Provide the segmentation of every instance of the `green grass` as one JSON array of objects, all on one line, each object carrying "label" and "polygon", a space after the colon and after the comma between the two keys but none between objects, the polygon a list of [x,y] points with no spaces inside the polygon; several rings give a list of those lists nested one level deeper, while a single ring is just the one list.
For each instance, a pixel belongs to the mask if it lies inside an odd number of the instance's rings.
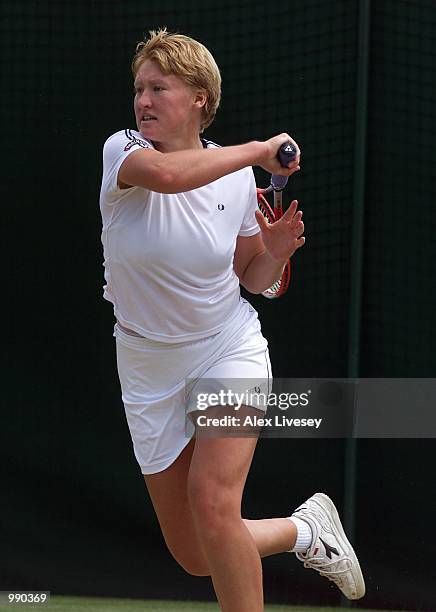
[{"label": "green grass", "polygon": [[[219,612],[218,605],[214,603],[140,600],[124,599],[67,597],[52,596],[49,604],[41,605],[0,605],[0,611],[18,611],[25,612],[31,610],[38,610],[42,612],[127,612]],[[340,608],[273,605],[267,605],[264,612],[334,612]],[[375,611],[366,611],[359,608],[359,612],[377,612]]]}]

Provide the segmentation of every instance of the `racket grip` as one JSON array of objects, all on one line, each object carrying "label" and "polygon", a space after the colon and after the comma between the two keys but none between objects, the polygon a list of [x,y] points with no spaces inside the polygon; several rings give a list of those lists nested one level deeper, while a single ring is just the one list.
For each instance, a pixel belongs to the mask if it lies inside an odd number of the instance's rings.
[{"label": "racket grip", "polygon": [[282,191],[285,187],[288,181],[288,177],[287,176],[277,175],[273,175],[272,174],[270,183],[273,190],[277,192],[278,191]]},{"label": "racket grip", "polygon": [[[294,160],[297,154],[297,150],[291,142],[288,142],[281,145],[277,153],[278,158],[280,162],[283,167],[287,167],[288,163]],[[276,175],[271,175],[271,186],[275,192],[282,191],[285,187],[288,180],[288,176]]]},{"label": "racket grip", "polygon": [[278,151],[277,155],[280,162],[283,167],[287,167],[289,163],[295,159],[297,154],[297,150],[291,142],[288,142],[281,145]]}]

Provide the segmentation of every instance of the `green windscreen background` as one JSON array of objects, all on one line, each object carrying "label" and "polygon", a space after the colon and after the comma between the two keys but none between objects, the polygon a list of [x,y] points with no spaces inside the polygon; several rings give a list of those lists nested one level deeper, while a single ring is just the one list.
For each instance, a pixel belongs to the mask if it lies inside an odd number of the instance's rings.
[{"label": "green windscreen background", "polygon": [[[279,377],[346,377],[349,371],[352,295],[356,173],[362,173],[364,187],[358,348],[361,377],[435,377],[436,356],[435,58],[436,3],[429,0],[382,0],[370,3],[366,102],[363,115],[357,99],[360,69],[359,30],[364,2],[356,0],[312,0],[269,3],[254,1],[40,1],[2,2],[1,32],[3,168],[2,192],[4,237],[3,346],[6,362],[2,394],[0,457],[2,463],[0,588],[45,589],[58,593],[166,598],[207,599],[214,597],[208,579],[186,576],[166,552],[131,449],[116,372],[111,306],[102,299],[103,270],[98,201],[103,143],[112,132],[134,125],[130,63],[136,44],[148,30],[162,26],[196,37],[213,52],[223,76],[223,100],[215,121],[205,136],[225,146],[288,131],[302,147],[302,171],[290,180],[284,200],[297,197],[304,212],[307,244],[293,259],[292,288],[277,302],[249,296],[259,312],[263,331],[269,342],[274,374]],[[369,590],[361,606],[390,609],[433,610],[436,591],[427,566],[434,549],[427,532],[436,511],[432,483],[433,440],[357,440],[355,541]],[[345,442],[341,440],[260,440],[247,487],[243,510],[251,518],[284,515],[316,490],[325,490],[343,511]],[[279,603],[334,605],[340,601],[334,586],[302,568],[290,555],[280,555],[264,560],[266,600]],[[356,168],[357,129],[362,116],[365,124],[364,164]],[[268,184],[268,174],[256,168],[258,185]]]}]

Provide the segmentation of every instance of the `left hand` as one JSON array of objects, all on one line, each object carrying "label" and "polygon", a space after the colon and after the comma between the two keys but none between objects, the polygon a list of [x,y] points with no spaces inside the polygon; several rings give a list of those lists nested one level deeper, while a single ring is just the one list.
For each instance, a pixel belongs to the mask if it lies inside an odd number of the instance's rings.
[{"label": "left hand", "polygon": [[304,225],[301,219],[303,214],[301,210],[297,211],[298,204],[298,200],[293,200],[290,206],[281,218],[275,222],[271,224],[265,219],[262,213],[258,209],[255,213],[261,232],[262,237],[265,248],[273,259],[279,263],[285,264],[287,260],[291,257],[297,249],[304,245],[305,239],[302,235],[304,231]]}]

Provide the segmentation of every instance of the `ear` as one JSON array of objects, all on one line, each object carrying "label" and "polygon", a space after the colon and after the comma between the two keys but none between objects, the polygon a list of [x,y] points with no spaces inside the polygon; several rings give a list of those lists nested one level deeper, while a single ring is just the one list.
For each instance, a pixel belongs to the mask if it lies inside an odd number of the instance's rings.
[{"label": "ear", "polygon": [[207,101],[207,94],[205,90],[199,90],[195,93],[194,104],[195,106],[200,109],[204,107],[206,105]]}]

